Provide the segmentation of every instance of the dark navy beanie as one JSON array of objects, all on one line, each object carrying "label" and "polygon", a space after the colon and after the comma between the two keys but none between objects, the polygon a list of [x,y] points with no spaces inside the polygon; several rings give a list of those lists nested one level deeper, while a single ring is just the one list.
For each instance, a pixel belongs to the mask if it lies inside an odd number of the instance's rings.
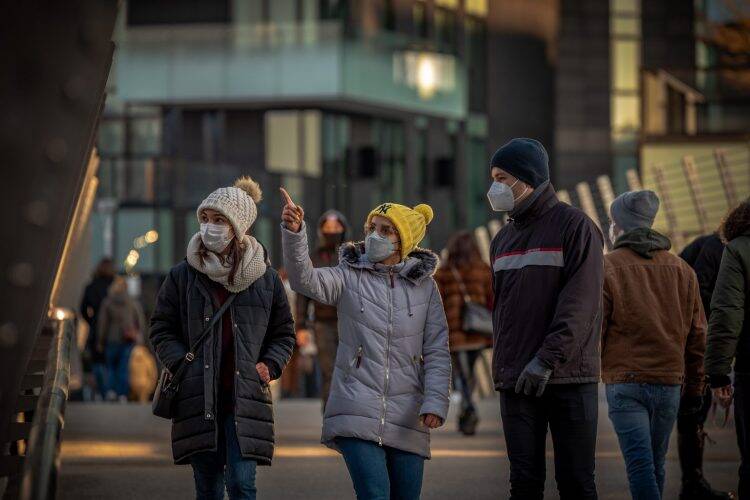
[{"label": "dark navy beanie", "polygon": [[548,155],[543,145],[538,140],[527,138],[515,138],[498,149],[492,157],[489,168],[496,167],[500,168],[534,188],[549,180]]}]

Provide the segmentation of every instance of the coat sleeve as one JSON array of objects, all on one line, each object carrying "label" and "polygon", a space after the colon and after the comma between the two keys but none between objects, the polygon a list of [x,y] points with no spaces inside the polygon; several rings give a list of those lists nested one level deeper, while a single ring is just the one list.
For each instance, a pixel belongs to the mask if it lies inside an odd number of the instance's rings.
[{"label": "coat sleeve", "polygon": [[564,264],[563,268],[564,284],[558,296],[555,313],[542,345],[537,353],[537,358],[550,368],[554,369],[574,356],[584,337],[589,335],[592,327],[600,328],[593,323],[601,321],[601,309],[603,278],[603,238],[601,233],[591,220],[583,215],[576,225],[568,230],[563,242]]},{"label": "coat sleeve", "polygon": [[693,267],[696,273],[699,285],[705,315],[709,318],[710,314],[711,300],[715,286],[720,266],[723,249],[723,245],[718,241],[708,241],[703,247],[695,260]]},{"label": "coat sleeve", "polygon": [[149,337],[158,359],[169,371],[174,372],[178,363],[184,358],[188,350],[182,334],[182,330],[178,288],[173,269],[166,277],[158,293],[155,308],[151,318]]},{"label": "coat sleeve", "polygon": [[291,232],[282,224],[281,228],[284,266],[288,276],[289,282],[293,290],[321,303],[334,306],[338,303],[343,287],[343,272],[341,267],[330,267],[314,268],[309,255],[308,243],[305,222],[298,233]]},{"label": "coat sleeve", "polygon": [[724,251],[711,304],[711,315],[710,319],[705,363],[706,371],[711,378],[712,388],[729,384],[729,375],[731,371],[739,336],[742,329],[745,313],[744,309],[747,290],[741,261],[734,248],[728,245]]},{"label": "coat sleeve", "polygon": [[687,338],[685,353],[685,394],[689,396],[699,396],[703,394],[705,376],[704,363],[704,356],[706,345],[706,321],[704,312],[697,278],[693,277],[692,281],[693,309],[691,328]]},{"label": "coat sleeve", "polygon": [[295,342],[294,322],[284,286],[279,276],[274,274],[274,291],[268,325],[259,357],[263,361],[270,367],[269,361],[275,364],[272,375],[274,379],[281,376],[281,372],[291,357]]},{"label": "coat sleeve", "polygon": [[433,414],[446,421],[449,405],[449,397],[451,374],[451,364],[448,340],[448,326],[441,298],[435,281],[431,279],[433,288],[429,302],[423,340],[423,345],[425,397],[419,415]]}]

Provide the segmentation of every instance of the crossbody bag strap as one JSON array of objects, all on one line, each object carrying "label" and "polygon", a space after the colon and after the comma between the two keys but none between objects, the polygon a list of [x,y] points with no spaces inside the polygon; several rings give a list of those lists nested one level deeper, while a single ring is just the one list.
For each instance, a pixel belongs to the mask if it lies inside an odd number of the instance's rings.
[{"label": "crossbody bag strap", "polygon": [[465,303],[472,302],[471,298],[460,275],[458,271],[454,266],[450,266],[453,275],[459,287],[460,292],[462,295]]},{"label": "crossbody bag strap", "polygon": [[195,354],[197,350],[212,331],[219,318],[221,318],[233,301],[237,294],[230,294],[228,297],[219,309],[213,316],[204,330],[185,355],[182,363],[170,380],[170,385],[177,384],[187,367],[195,358]]}]

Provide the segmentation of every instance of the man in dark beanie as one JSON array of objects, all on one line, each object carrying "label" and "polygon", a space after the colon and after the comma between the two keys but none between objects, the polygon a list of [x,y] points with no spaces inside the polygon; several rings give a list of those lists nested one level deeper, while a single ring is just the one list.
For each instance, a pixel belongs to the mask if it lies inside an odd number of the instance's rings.
[{"label": "man in dark beanie", "polygon": [[659,198],[651,191],[637,191],[621,194],[610,206],[612,222],[609,233],[614,250],[605,256],[605,277],[603,293],[602,360],[602,378],[605,384],[610,418],[616,431],[626,464],[632,498],[662,498],[665,478],[664,465],[670,436],[679,412],[697,412],[701,409],[704,386],[704,353],[706,341],[706,324],[697,277],[692,269],[685,261],[669,252],[671,245],[669,239],[651,228],[659,207]]},{"label": "man in dark beanie", "polygon": [[549,180],[548,156],[542,144],[532,139],[513,139],[494,154],[490,163],[492,185],[487,195],[493,210],[509,212],[510,222],[501,229],[491,243],[494,299],[493,322],[494,336],[493,375],[495,386],[500,394],[501,414],[510,463],[511,499],[542,498],[544,494],[546,434],[549,427],[555,446],[555,475],[561,500],[588,500],[597,498],[594,476],[597,422],[602,283],[603,279],[603,235],[593,221],[578,209],[559,201]]}]

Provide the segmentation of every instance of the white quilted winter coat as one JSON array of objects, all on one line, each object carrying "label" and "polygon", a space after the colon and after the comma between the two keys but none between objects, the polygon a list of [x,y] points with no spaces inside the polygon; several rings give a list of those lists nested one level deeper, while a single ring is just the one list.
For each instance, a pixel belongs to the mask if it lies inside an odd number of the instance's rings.
[{"label": "white quilted winter coat", "polygon": [[336,450],[335,437],[356,437],[430,458],[429,430],[419,422],[420,414],[434,414],[445,420],[448,412],[451,369],[446,318],[438,289],[432,277],[438,264],[438,257],[430,250],[416,249],[402,263],[391,267],[369,262],[364,256],[364,244],[342,244],[338,267],[314,268],[309,256],[305,224],[297,234],[282,227],[284,263],[292,289],[317,301],[338,307],[339,344],[331,389],[324,416],[322,443]]}]

